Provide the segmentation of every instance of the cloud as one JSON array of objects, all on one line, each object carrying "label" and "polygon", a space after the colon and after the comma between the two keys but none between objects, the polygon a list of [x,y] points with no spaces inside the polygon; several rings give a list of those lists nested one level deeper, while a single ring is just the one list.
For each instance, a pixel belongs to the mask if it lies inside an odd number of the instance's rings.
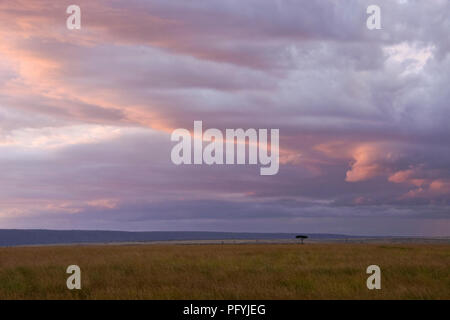
[{"label": "cloud", "polygon": [[[315,1],[303,2],[262,0],[192,1],[79,1],[82,11],[82,30],[70,31],[65,28],[65,2],[20,0],[13,2],[0,1],[0,161],[2,170],[0,188],[0,217],[2,224],[19,227],[38,223],[41,217],[47,225],[139,228],[139,221],[145,221],[145,227],[169,228],[177,219],[177,228],[252,228],[253,222],[261,230],[307,225],[315,230],[353,232],[352,223],[357,223],[363,233],[375,232],[381,226],[391,223],[386,232],[448,234],[448,224],[442,224],[449,212],[450,153],[445,139],[450,136],[449,119],[450,41],[446,31],[450,28],[449,1],[380,1],[383,29],[374,33],[365,27],[367,1]],[[170,161],[170,132],[176,128],[192,128],[193,120],[202,120],[206,128],[280,128],[281,165],[279,174],[268,179],[259,177],[255,166],[211,167],[175,167]]]},{"label": "cloud", "polygon": [[375,161],[374,157],[380,156],[381,151],[376,149],[372,146],[359,146],[355,151],[353,156],[354,158],[354,162],[351,169],[346,173],[346,181],[350,182],[354,182],[361,181],[371,178],[375,176],[379,173],[380,169],[379,165]]}]

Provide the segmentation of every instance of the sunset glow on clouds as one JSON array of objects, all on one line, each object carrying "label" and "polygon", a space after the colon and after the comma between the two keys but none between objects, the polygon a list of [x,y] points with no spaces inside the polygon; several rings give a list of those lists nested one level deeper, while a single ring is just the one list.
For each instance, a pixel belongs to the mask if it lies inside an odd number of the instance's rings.
[{"label": "sunset glow on clouds", "polygon": [[[379,235],[450,235],[450,89],[450,3],[446,1],[376,1],[382,9],[383,29],[370,31],[366,27],[366,7],[374,1],[287,1],[263,0],[185,1],[141,0],[119,1],[76,1],[82,10],[82,30],[67,30],[65,10],[73,2],[42,0],[0,1],[0,228],[53,228],[76,229],[265,231],[270,232],[318,232]],[[176,128],[192,129],[194,120],[201,120],[206,128],[280,128],[280,169],[278,175],[261,177],[256,166],[175,166],[170,160],[170,132]]]}]

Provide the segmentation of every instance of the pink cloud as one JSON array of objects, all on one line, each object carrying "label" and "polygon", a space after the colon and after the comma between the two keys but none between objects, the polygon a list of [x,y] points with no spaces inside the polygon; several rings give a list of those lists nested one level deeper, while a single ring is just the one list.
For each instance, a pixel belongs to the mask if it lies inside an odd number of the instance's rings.
[{"label": "pink cloud", "polygon": [[380,157],[384,155],[382,150],[373,145],[361,145],[354,150],[352,155],[354,160],[351,165],[351,169],[347,171],[346,176],[346,182],[357,182],[367,180],[377,175],[382,171],[380,165],[376,162]]}]

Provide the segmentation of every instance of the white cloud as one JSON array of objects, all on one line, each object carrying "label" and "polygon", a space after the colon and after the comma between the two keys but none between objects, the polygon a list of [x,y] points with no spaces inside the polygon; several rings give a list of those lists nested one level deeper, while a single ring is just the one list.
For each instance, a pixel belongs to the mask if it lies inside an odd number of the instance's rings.
[{"label": "white cloud", "polygon": [[86,125],[76,125],[60,127],[26,128],[12,131],[0,138],[0,147],[22,147],[27,148],[50,149],[60,148],[71,145],[97,143],[106,140],[114,139],[127,133],[142,131],[147,130],[140,128],[131,128],[111,126],[95,125]]},{"label": "white cloud", "polygon": [[388,67],[398,68],[403,76],[420,73],[423,70],[429,59],[433,58],[433,51],[435,50],[435,46],[432,45],[422,46],[416,43],[402,42],[402,43],[384,47],[383,50],[386,56],[387,56],[386,63]]}]

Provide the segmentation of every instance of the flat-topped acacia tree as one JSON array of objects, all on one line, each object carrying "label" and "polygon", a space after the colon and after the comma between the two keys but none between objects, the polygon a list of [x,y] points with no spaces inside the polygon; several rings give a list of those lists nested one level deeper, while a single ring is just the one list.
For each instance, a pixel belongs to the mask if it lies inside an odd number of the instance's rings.
[{"label": "flat-topped acacia tree", "polygon": [[305,243],[303,241],[309,237],[305,235],[298,235],[297,234],[296,239],[300,239],[301,240],[301,244]]}]

